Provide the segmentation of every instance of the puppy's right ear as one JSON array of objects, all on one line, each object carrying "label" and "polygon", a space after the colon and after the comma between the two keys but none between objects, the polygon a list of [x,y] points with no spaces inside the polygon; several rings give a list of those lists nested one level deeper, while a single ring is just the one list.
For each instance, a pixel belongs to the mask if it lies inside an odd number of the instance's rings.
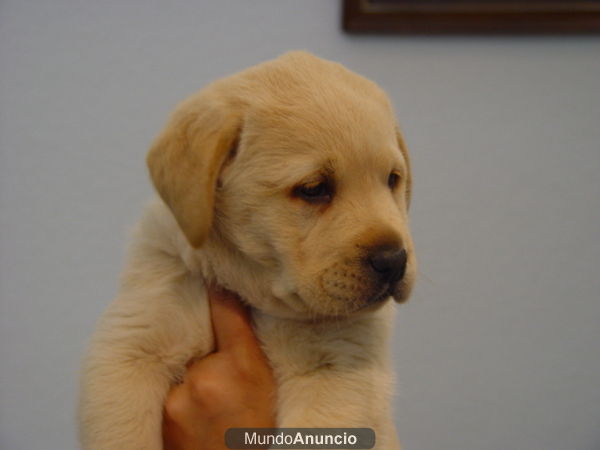
[{"label": "puppy's right ear", "polygon": [[230,151],[237,143],[241,122],[229,112],[230,108],[210,95],[202,92],[179,105],[166,127],[151,148],[147,156],[147,163],[153,183],[160,196],[170,209],[191,245],[196,248],[202,245],[209,233],[212,224],[215,190],[220,170]]},{"label": "puppy's right ear", "polygon": [[412,183],[413,185],[411,163],[409,154],[403,135],[398,125],[396,125],[396,137],[398,145],[403,156],[406,167],[407,180],[406,181],[406,191],[405,193],[406,197],[407,207],[410,207],[410,205],[412,194]]}]

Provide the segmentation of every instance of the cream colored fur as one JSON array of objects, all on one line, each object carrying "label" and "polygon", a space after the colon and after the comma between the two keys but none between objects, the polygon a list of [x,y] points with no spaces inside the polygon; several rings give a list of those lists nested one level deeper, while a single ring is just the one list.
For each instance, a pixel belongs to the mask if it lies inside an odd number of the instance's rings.
[{"label": "cream colored fur", "polygon": [[[147,208],[135,231],[119,295],[100,320],[83,367],[80,406],[80,436],[84,449],[161,449],[162,406],[170,386],[181,378],[187,361],[212,351],[213,340],[204,283],[215,282],[237,293],[252,306],[254,326],[278,379],[278,425],[282,427],[371,427],[377,432],[377,449],[399,449],[389,405],[393,382],[388,354],[394,305],[391,301],[368,302],[385,292],[364,265],[364,253],[375,246],[398,242],[407,250],[408,262],[405,278],[391,295],[400,302],[408,297],[415,275],[415,261],[407,214],[411,183],[408,156],[387,98],[376,85],[338,65],[302,52],[293,52],[214,83],[180,105],[150,151],[147,164],[161,199],[154,200]],[[335,183],[330,201],[310,202],[298,194],[298,186],[314,186],[324,182]],[[399,184],[391,186],[388,179],[390,173],[398,174]]]}]

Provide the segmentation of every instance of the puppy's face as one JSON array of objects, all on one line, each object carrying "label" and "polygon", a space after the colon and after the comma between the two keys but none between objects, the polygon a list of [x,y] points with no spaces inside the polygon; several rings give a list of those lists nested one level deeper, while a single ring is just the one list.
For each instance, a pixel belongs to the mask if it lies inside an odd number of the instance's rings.
[{"label": "puppy's face", "polygon": [[232,244],[251,260],[270,269],[273,295],[290,309],[304,316],[338,316],[377,306],[392,295],[399,302],[407,298],[413,282],[415,269],[413,246],[409,231],[407,212],[409,170],[390,110],[385,103],[356,95],[342,96],[338,93],[325,101],[306,102],[295,107],[260,109],[249,112],[236,154],[222,172],[218,191],[216,226]]},{"label": "puppy's face", "polygon": [[[287,315],[308,318],[343,316],[375,308],[391,297],[400,302],[408,298],[415,275],[415,260],[407,213],[410,190],[410,171],[407,153],[396,126],[390,106],[382,92],[365,80],[346,71],[322,85],[295,83],[283,93],[271,92],[246,106],[243,118],[234,129],[235,137],[228,140],[219,165],[209,239],[212,247],[226,246],[238,261],[244,261],[242,271],[263,274],[253,283],[263,283],[261,292],[270,292],[269,298],[255,299],[259,307]],[[232,287],[244,290],[235,280],[221,280]]]}]

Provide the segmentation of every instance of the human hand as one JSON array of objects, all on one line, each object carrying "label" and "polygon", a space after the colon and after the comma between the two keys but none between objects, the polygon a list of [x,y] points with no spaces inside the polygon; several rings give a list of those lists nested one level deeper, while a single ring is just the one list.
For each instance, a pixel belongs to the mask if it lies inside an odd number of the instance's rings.
[{"label": "human hand", "polygon": [[234,427],[275,427],[275,403],[276,387],[271,368],[251,327],[249,311],[234,294],[209,287],[208,293],[216,348],[214,352],[189,364],[182,383],[173,387],[169,393],[165,402],[163,422],[163,441],[165,450],[215,450],[226,449],[224,438],[226,429]]}]

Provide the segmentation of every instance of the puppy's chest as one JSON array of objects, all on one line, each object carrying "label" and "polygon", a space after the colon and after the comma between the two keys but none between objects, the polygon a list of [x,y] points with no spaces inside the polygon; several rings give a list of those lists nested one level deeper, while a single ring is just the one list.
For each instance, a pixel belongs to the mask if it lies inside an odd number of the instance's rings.
[{"label": "puppy's chest", "polygon": [[385,348],[381,341],[383,337],[375,330],[369,329],[371,324],[362,323],[356,324],[309,324],[301,322],[283,320],[255,313],[254,318],[256,332],[279,380],[286,381],[299,377],[330,374],[341,376],[357,371],[374,368],[383,362],[380,352]]}]

